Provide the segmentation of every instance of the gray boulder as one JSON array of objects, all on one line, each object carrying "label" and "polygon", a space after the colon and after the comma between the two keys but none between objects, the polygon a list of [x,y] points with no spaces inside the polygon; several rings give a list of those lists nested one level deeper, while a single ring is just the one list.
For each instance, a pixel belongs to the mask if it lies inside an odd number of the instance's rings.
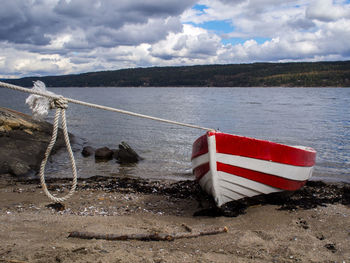
[{"label": "gray boulder", "polygon": [[[24,176],[34,174],[38,172],[48,144],[51,138],[52,130],[53,129],[52,124],[45,121],[34,120],[31,116],[9,109],[0,107],[0,174],[10,173],[15,176]],[[52,151],[52,154],[56,153],[60,148],[65,146],[62,130],[59,129],[56,143]],[[71,142],[75,138],[71,135],[70,135]]]},{"label": "gray boulder", "polygon": [[119,149],[115,151],[114,155],[114,159],[115,157],[119,163],[135,163],[141,160],[143,160],[143,158],[138,155],[126,142],[121,142],[121,144],[119,144]]},{"label": "gray boulder", "polygon": [[93,147],[89,146],[84,146],[86,147],[83,147],[82,154],[85,158],[86,157],[93,155],[95,153],[95,149]]},{"label": "gray boulder", "polygon": [[113,158],[113,156],[114,152],[112,150],[107,147],[104,147],[96,149],[95,154],[95,159],[102,160],[109,160]]}]

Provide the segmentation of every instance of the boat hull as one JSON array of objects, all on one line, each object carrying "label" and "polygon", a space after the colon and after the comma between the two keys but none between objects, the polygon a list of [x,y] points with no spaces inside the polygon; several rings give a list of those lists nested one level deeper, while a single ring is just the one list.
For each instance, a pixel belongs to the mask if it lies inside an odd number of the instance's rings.
[{"label": "boat hull", "polygon": [[228,202],[258,195],[284,191],[294,191],[302,187],[312,175],[313,167],[315,163],[316,153],[312,148],[299,146],[289,146],[268,141],[217,132],[213,131],[209,131],[194,142],[192,152],[192,167],[194,175],[203,189],[209,194],[213,196],[216,203],[219,207]]}]

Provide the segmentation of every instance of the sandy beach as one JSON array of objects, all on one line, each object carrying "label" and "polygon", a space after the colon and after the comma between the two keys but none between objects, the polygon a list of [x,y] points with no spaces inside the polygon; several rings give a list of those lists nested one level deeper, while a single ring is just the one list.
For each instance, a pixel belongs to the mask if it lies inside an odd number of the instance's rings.
[{"label": "sandy beach", "polygon": [[[248,207],[243,214],[233,217],[220,215],[212,216],[194,216],[194,213],[202,209],[208,200],[196,196],[197,188],[193,190],[193,184],[189,182],[178,183],[164,182],[140,183],[137,179],[107,180],[96,178],[89,180],[80,180],[78,189],[74,196],[61,206],[56,207],[44,194],[37,180],[29,181],[21,181],[8,175],[2,175],[0,181],[1,214],[0,227],[0,262],[223,262],[350,262],[350,207],[335,195],[327,201],[331,203],[301,208],[297,205],[288,209],[281,209],[284,205],[258,204]],[[136,240],[114,241],[92,239],[68,238],[69,233],[73,231],[84,231],[105,234],[179,233],[191,231],[195,232],[215,229],[227,226],[228,232],[215,235],[178,239],[171,241],[140,241]],[[69,187],[69,180],[58,180],[50,183],[50,190],[57,193]],[[339,186],[332,186],[330,192],[339,191],[344,195],[348,193]],[[317,200],[323,194],[312,193]],[[315,186],[312,191],[317,191]]]}]

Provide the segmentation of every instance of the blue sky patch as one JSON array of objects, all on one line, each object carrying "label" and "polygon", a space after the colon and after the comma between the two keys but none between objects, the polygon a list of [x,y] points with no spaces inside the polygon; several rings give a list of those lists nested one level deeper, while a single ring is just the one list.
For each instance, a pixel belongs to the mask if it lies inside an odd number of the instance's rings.
[{"label": "blue sky patch", "polygon": [[[222,34],[229,33],[235,30],[234,29],[234,28],[229,20],[216,20],[214,21],[209,21],[202,23],[198,24],[192,23],[188,23],[198,27],[211,31],[212,31],[219,35]],[[208,9],[209,8],[205,5],[195,4],[192,9],[198,10],[199,11],[203,14],[204,14],[206,9]]]},{"label": "blue sky patch", "polygon": [[213,21],[210,21],[198,24],[191,22],[190,22],[186,24],[190,24],[196,27],[199,27],[205,29],[209,31],[212,31],[217,34],[220,35],[232,32],[234,31],[234,28],[230,22],[231,21],[223,20],[217,20]]},{"label": "blue sky patch", "polygon": [[209,8],[205,5],[196,4],[193,8],[191,8],[199,11],[203,13],[205,13],[205,11],[204,10]]},{"label": "blue sky patch", "polygon": [[223,20],[218,20],[214,21],[210,21],[197,25],[198,26],[207,30],[213,31],[218,35],[232,32],[233,30],[234,32],[234,28],[230,22],[231,21]]},{"label": "blue sky patch", "polygon": [[272,40],[270,39],[272,38],[256,37],[254,38],[233,38],[223,39],[220,41],[224,44],[233,44],[231,45],[244,44],[247,40],[251,39],[254,39],[259,45],[264,43],[264,42]]},{"label": "blue sky patch", "polygon": [[221,43],[226,44],[233,44],[231,45],[244,44],[247,40],[251,39],[254,39],[258,44],[262,44],[267,41],[271,41],[271,38],[262,37],[246,38],[226,38],[222,35],[234,32],[235,29],[230,20],[216,20],[214,21],[210,21],[198,24],[192,22],[188,23],[196,27],[199,27],[213,32],[219,36],[222,37]]}]

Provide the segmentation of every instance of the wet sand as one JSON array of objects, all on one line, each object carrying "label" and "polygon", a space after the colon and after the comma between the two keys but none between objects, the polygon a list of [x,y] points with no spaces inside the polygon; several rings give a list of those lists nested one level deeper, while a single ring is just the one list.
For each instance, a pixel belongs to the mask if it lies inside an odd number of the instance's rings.
[{"label": "wet sand", "polygon": [[[220,211],[213,208],[210,198],[201,193],[200,189],[192,182],[150,182],[145,180],[122,178],[116,179],[96,178],[80,180],[77,192],[61,206],[55,206],[44,194],[37,180],[27,181],[17,180],[8,175],[1,175],[0,180],[0,215],[0,262],[233,262],[350,262],[350,221],[349,186],[312,183],[290,197],[282,200],[274,198],[241,204],[239,213],[233,212],[237,207],[231,205]],[[179,233],[187,231],[184,226],[188,227],[195,231],[228,227],[228,233],[169,241],[107,241],[107,240],[68,238],[69,233],[73,231],[84,231],[107,234],[160,233]],[[69,180],[49,181],[50,191],[57,193],[69,189]]]}]

